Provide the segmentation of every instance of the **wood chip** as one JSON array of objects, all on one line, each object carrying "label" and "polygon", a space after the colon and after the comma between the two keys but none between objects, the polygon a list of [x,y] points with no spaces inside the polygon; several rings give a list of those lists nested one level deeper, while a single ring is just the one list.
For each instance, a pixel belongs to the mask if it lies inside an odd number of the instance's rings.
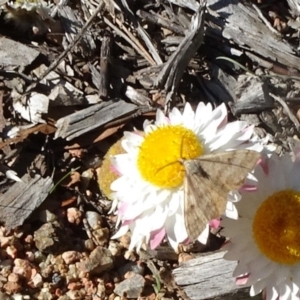
[{"label": "wood chip", "polygon": [[101,126],[111,121],[128,114],[133,112],[137,109],[137,105],[126,103],[125,101],[116,99],[109,101],[100,103],[74,113],[66,117],[62,118],[58,120],[56,125],[57,129],[55,136],[56,139],[60,137],[65,138],[69,141],[83,134]]},{"label": "wood chip", "polygon": [[0,37],[0,65],[9,66],[24,66],[24,67],[30,64],[37,58],[40,53],[32,47],[20,43],[4,37]]},{"label": "wood chip", "polygon": [[12,185],[10,189],[4,194],[0,195],[0,204],[1,208],[0,213],[0,222],[3,222],[6,228],[10,230],[22,225],[23,223],[30,215],[35,209],[41,205],[48,195],[53,185],[51,177],[43,178],[39,175],[35,175],[33,179],[27,174],[22,177],[22,182],[18,182]]},{"label": "wood chip", "polygon": [[[223,251],[218,252],[205,254],[195,259],[189,261],[173,271],[176,283],[183,288],[189,299],[193,300],[216,299],[220,296],[222,300],[229,300],[236,299],[243,300],[250,299],[249,292],[249,288],[244,288],[235,284],[235,279],[231,276],[236,265],[236,262],[228,261],[223,259],[225,252]],[[256,300],[261,299],[261,294],[255,297],[251,297],[252,300]]]}]

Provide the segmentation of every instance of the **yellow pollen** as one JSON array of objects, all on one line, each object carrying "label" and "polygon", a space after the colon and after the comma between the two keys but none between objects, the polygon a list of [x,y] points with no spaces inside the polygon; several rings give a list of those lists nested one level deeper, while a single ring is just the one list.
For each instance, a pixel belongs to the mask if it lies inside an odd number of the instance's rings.
[{"label": "yellow pollen", "polygon": [[185,171],[181,159],[193,159],[203,154],[203,147],[195,133],[191,130],[183,127],[179,125],[175,126],[169,125],[170,126],[159,127],[154,131],[146,135],[139,152],[137,162],[138,168],[143,179],[158,187],[165,188],[174,188],[180,186],[183,182]]},{"label": "yellow pollen", "polygon": [[284,190],[277,192],[267,198],[258,209],[254,218],[252,226],[254,240],[262,253],[271,260],[275,262],[288,265],[292,265],[300,262],[300,231],[299,227],[300,221],[300,193],[292,190]]}]

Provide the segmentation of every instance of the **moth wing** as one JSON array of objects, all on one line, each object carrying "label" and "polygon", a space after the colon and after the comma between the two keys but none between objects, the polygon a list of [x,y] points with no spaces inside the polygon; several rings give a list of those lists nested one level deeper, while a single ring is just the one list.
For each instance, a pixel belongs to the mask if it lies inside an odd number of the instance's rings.
[{"label": "moth wing", "polygon": [[230,191],[240,188],[243,184],[248,174],[255,166],[260,156],[260,153],[250,150],[235,150],[226,152],[205,155],[195,160],[188,160],[184,162],[186,173],[184,184],[185,197],[184,204],[185,224],[189,237],[196,239],[204,229],[208,222],[224,213],[227,202],[227,196]]},{"label": "moth wing", "polygon": [[216,185],[213,181],[196,173],[192,173],[188,174],[188,169],[184,181],[184,214],[185,226],[189,237],[192,239],[198,238],[201,233],[205,228],[209,221],[220,216],[224,212],[227,201],[227,197],[228,191],[221,186]]},{"label": "moth wing", "polygon": [[195,160],[197,165],[207,174],[211,181],[229,191],[239,189],[243,184],[249,172],[251,172],[255,166],[260,156],[258,152],[250,150],[236,150],[232,151],[205,155]]}]

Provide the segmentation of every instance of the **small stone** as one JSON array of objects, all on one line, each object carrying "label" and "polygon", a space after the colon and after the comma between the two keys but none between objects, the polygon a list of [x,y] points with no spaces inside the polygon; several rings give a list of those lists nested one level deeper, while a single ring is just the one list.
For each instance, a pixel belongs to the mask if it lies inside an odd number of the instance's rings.
[{"label": "small stone", "polygon": [[0,235],[1,237],[5,235],[6,233],[6,228],[4,226],[0,226]]},{"label": "small stone", "polygon": [[95,178],[94,169],[88,169],[83,172],[82,171],[81,178],[81,188],[84,190],[86,190],[88,187],[91,180]]},{"label": "small stone", "polygon": [[33,252],[31,251],[27,251],[25,254],[27,259],[31,262],[34,262],[35,260],[35,256]]},{"label": "small stone", "polygon": [[22,227],[14,229],[14,235],[17,239],[21,239],[24,234],[24,231],[20,228]]},{"label": "small stone", "polygon": [[127,250],[124,254],[124,257],[126,260],[135,261],[137,260],[135,253],[131,250]]},{"label": "small stone", "polygon": [[[0,271],[1,275],[7,278],[11,272],[12,268],[12,266],[8,265],[10,266],[2,266],[4,267],[0,268]],[[1,267],[2,262],[0,265]]]},{"label": "small stone", "polygon": [[91,199],[93,195],[93,194],[90,190],[86,190],[86,197],[89,199]]},{"label": "small stone", "polygon": [[29,284],[30,286],[34,288],[38,288],[42,287],[43,283],[43,279],[41,275],[38,273],[36,273],[31,279],[32,284]]},{"label": "small stone", "polygon": [[9,245],[13,238],[12,236],[7,237],[3,236],[1,237],[0,238],[0,246],[1,248],[5,248],[5,247],[9,246]]},{"label": "small stone", "polygon": [[68,234],[61,226],[56,220],[55,222],[43,224],[39,229],[34,232],[34,237],[35,245],[39,251],[46,253],[51,253],[53,254],[65,251],[70,247],[71,242]]},{"label": "small stone", "polygon": [[39,220],[44,223],[53,222],[58,219],[57,218],[56,215],[52,213],[48,210],[44,210],[39,213]]},{"label": "small stone", "polygon": [[106,292],[105,284],[103,280],[99,278],[98,280],[98,284],[96,288],[97,292],[97,295],[103,298],[105,298],[105,295],[107,295]]},{"label": "small stone", "polygon": [[32,274],[32,270],[33,268],[29,261],[22,259],[16,258],[14,261],[13,273],[17,274],[27,279],[28,280],[30,280]]},{"label": "small stone", "polygon": [[83,287],[82,286],[79,282],[72,282],[68,284],[67,287],[69,290],[79,290]]},{"label": "small stone", "polygon": [[82,219],[82,213],[78,208],[72,207],[67,209],[67,218],[70,223],[75,224],[77,225],[81,223]]},{"label": "small stone", "polygon": [[49,288],[42,288],[39,294],[37,299],[40,300],[53,300],[54,298],[53,294],[49,291]]},{"label": "small stone", "polygon": [[55,272],[52,276],[51,280],[54,285],[57,286],[62,286],[60,285],[64,284],[65,280],[60,274],[56,273]]},{"label": "small stone", "polygon": [[107,228],[100,228],[96,230],[95,230],[92,232],[93,236],[97,242],[98,245],[103,247],[104,246],[108,243],[109,235],[109,229]]},{"label": "small stone", "polygon": [[181,263],[189,261],[189,260],[193,259],[193,256],[187,253],[180,253],[178,257],[178,263]]},{"label": "small stone", "polygon": [[[16,294],[11,296],[13,297],[9,299],[12,300],[22,300],[29,299],[31,298],[26,298],[22,295],[20,294]],[[2,299],[1,296],[0,299]]]},{"label": "small stone", "polygon": [[[14,296],[11,297],[6,294],[4,294],[4,293],[0,291],[0,299],[3,300],[13,300],[11,299],[15,300],[21,300],[19,299],[21,298],[17,298],[15,299]],[[22,297],[21,299],[22,300]]]},{"label": "small stone", "polygon": [[38,273],[36,269],[32,269],[31,278],[37,274]]},{"label": "small stone", "polygon": [[[86,279],[88,278],[83,278],[81,281],[85,291],[86,291],[87,295],[91,295],[95,293],[94,289],[94,285],[93,281]],[[99,296],[99,292],[97,289],[97,293]]]},{"label": "small stone", "polygon": [[24,238],[24,242],[30,244],[32,244],[34,240],[33,236],[32,235],[28,235]]},{"label": "small stone", "polygon": [[19,275],[15,274],[16,273],[11,273],[10,275],[9,273],[8,280],[10,282],[15,282],[15,283],[19,281],[20,279]]},{"label": "small stone", "polygon": [[59,297],[57,298],[61,299],[61,297],[64,293],[63,292],[60,288],[56,288],[54,293],[56,297]]},{"label": "small stone", "polygon": [[68,296],[64,295],[63,295],[59,297],[58,300],[69,300]]},{"label": "small stone", "polygon": [[86,249],[90,251],[93,251],[95,249],[95,245],[92,239],[88,239],[86,240],[85,240],[84,244]]},{"label": "small stone", "polygon": [[45,262],[46,258],[46,255],[39,251],[35,251],[34,254],[34,259],[36,263],[40,263]]},{"label": "small stone", "polygon": [[142,293],[144,289],[145,283],[144,277],[138,274],[134,274],[133,276],[119,283],[114,290],[114,293],[122,297],[131,298],[138,298]]},{"label": "small stone", "polygon": [[17,248],[16,250],[15,246],[11,245],[10,247],[9,245],[6,249],[6,251],[7,255],[13,259],[17,257]]},{"label": "small stone", "polygon": [[110,250],[113,256],[117,256],[121,255],[122,247],[118,242],[114,241],[111,240],[109,243],[108,249]]},{"label": "small stone", "polygon": [[95,275],[95,274],[99,274],[104,271],[108,270],[113,267],[113,261],[112,256],[110,251],[104,248],[100,247],[96,247],[91,253],[89,257],[89,258],[82,262],[81,262],[77,265],[79,270],[82,272],[89,272]]},{"label": "small stone", "polygon": [[144,273],[145,268],[143,264],[139,262],[129,262],[119,268],[118,273],[120,277],[124,278],[126,273],[130,272],[138,274],[143,275]]},{"label": "small stone", "polygon": [[130,244],[131,238],[131,234],[132,233],[128,232],[120,238],[120,244],[126,249],[128,249]]},{"label": "small stone", "polygon": [[67,265],[68,265],[80,260],[81,256],[81,254],[79,252],[75,251],[67,251],[62,254],[62,258]]},{"label": "small stone", "polygon": [[87,211],[86,214],[86,219],[90,227],[94,230],[96,230],[103,227],[104,222],[102,217],[96,212],[92,211]]},{"label": "small stone", "polygon": [[12,295],[20,291],[21,289],[21,285],[19,283],[13,282],[7,282],[4,286],[4,288],[7,294]]},{"label": "small stone", "polygon": [[5,284],[8,280],[6,279],[8,278],[6,275],[6,277],[0,274],[0,290],[3,285],[4,282]]},{"label": "small stone", "polygon": [[111,282],[107,282],[105,285],[105,290],[107,294],[111,294],[113,292],[115,285]]},{"label": "small stone", "polygon": [[[153,300],[160,299],[160,300],[164,299],[163,296],[165,294],[161,293],[156,294],[154,293],[149,294],[151,295],[147,295],[147,300]],[[171,300],[173,299],[168,299]],[[165,300],[167,300],[166,298]]]},{"label": "small stone", "polygon": [[42,277],[46,278],[50,278],[52,276],[54,269],[55,268],[51,265],[48,266],[39,268],[41,269],[40,270]]},{"label": "small stone", "polygon": [[49,262],[49,263],[53,265],[57,265],[64,264],[63,260],[61,255],[53,255],[49,254],[47,258],[47,259]]},{"label": "small stone", "polygon": [[11,259],[6,259],[1,261],[0,262],[0,270],[1,270],[5,267],[12,267],[13,265],[13,260]]},{"label": "small stone", "polygon": [[68,281],[71,281],[75,279],[79,278],[78,271],[75,264],[72,264],[68,265],[69,269],[66,277]]},{"label": "small stone", "polygon": [[84,298],[81,292],[79,291],[73,290],[71,290],[66,293],[66,294],[68,297],[68,299],[73,300],[79,300],[84,299]]}]

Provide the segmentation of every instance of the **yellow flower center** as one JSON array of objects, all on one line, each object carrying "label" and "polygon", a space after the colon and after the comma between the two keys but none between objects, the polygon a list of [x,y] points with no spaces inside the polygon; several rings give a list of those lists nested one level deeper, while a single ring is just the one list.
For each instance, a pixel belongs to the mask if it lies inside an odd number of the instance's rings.
[{"label": "yellow flower center", "polygon": [[164,188],[174,188],[180,186],[183,182],[185,171],[182,163],[182,159],[193,159],[203,154],[203,147],[195,133],[191,130],[183,127],[179,125],[175,126],[170,125],[170,126],[159,127],[154,131],[146,135],[139,152],[137,162],[138,168],[143,179],[154,185]]},{"label": "yellow flower center", "polygon": [[257,210],[252,226],[254,240],[255,240],[261,252],[274,262],[290,265],[300,262],[300,232],[299,228],[300,220],[300,193],[292,190],[284,190],[275,193],[266,199]]}]

